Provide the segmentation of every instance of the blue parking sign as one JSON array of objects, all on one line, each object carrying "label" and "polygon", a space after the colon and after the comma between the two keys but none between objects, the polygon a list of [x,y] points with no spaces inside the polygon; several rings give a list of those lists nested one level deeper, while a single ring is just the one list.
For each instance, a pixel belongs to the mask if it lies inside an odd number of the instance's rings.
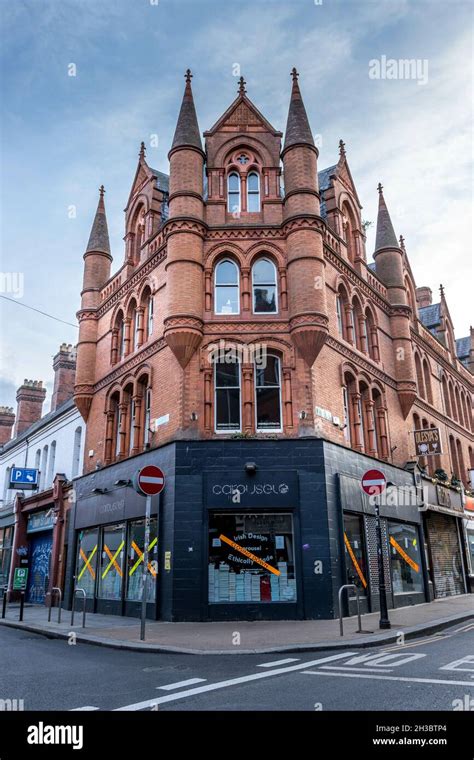
[{"label": "blue parking sign", "polygon": [[10,472],[10,488],[26,490],[37,489],[38,485],[38,476],[39,472],[37,469],[29,468],[21,468],[13,467]]}]

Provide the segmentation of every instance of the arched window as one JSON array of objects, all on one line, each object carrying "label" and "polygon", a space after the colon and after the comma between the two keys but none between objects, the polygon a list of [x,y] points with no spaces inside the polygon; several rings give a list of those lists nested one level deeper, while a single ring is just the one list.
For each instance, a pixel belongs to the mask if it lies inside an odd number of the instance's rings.
[{"label": "arched window", "polygon": [[233,261],[226,259],[218,263],[215,270],[215,314],[240,314],[239,291],[239,271],[237,266]]},{"label": "arched window", "polygon": [[415,352],[415,364],[417,383],[418,390],[418,394],[421,398],[425,398],[425,392],[423,380],[423,376],[421,362],[419,355]]},{"label": "arched window", "polygon": [[48,447],[46,444],[43,448],[41,464],[40,490],[44,490],[46,485],[47,477],[47,471],[48,451]]},{"label": "arched window", "polygon": [[461,481],[466,485],[468,485],[467,478],[467,472],[465,468],[464,459],[461,441],[458,439],[456,439],[457,457],[458,467],[459,471],[458,476]]},{"label": "arched window", "polygon": [[10,477],[11,467],[7,467],[5,471],[5,476],[3,494],[3,499],[4,505],[8,502],[9,492]]},{"label": "arched window", "polygon": [[282,427],[281,402],[281,390],[280,361],[278,357],[271,355],[266,355],[266,361],[263,366],[255,364],[255,386],[256,408],[256,429],[262,431],[268,430],[275,431],[280,431]]},{"label": "arched window", "polygon": [[56,445],[56,441],[53,441],[50,446],[49,463],[48,472],[47,485],[50,486],[52,485],[55,473],[54,471],[55,467]]},{"label": "arched window", "polygon": [[454,393],[453,387],[451,382],[449,380],[449,392],[451,408],[451,415],[453,419],[457,421],[457,412]]},{"label": "arched window", "polygon": [[346,428],[344,428],[344,432],[345,438],[352,448],[360,448],[360,426],[359,405],[360,397],[354,376],[347,371],[344,375],[345,392],[343,398],[345,421]]},{"label": "arched window", "polygon": [[365,314],[365,316],[368,352],[371,359],[375,361],[379,361],[378,331],[372,311],[367,307]]},{"label": "arched window", "polygon": [[129,306],[127,314],[130,326],[130,351],[133,352],[139,347],[139,319],[138,315],[137,304],[135,300],[132,300]]},{"label": "arched window", "polygon": [[39,470],[40,469],[41,455],[41,449],[37,449],[35,456],[35,469]]},{"label": "arched window", "polygon": [[152,335],[153,331],[154,306],[153,295],[150,293],[147,300],[147,306],[146,310],[147,320],[147,326],[146,337],[147,339]]},{"label": "arched window", "polygon": [[268,259],[263,258],[255,262],[252,268],[253,298],[253,313],[277,313],[277,290],[276,269],[273,263]]},{"label": "arched window", "polygon": [[354,332],[354,342],[359,351],[363,353],[367,353],[367,333],[366,329],[365,316],[363,313],[359,299],[355,297],[353,301],[352,317]]},{"label": "arched window", "polygon": [[133,397],[133,384],[128,384],[123,391],[123,408],[122,413],[126,415],[125,436],[125,453],[126,455],[130,454],[134,446],[135,424],[135,403]]},{"label": "arched window", "polygon": [[344,203],[342,207],[343,219],[343,230],[344,236],[347,246],[347,250],[348,258],[351,263],[354,263],[356,256],[356,242],[355,237],[356,223],[352,211],[347,203]]},{"label": "arched window", "polygon": [[80,465],[81,440],[82,436],[82,429],[80,426],[76,428],[74,436],[73,452],[72,469],[72,476],[73,478],[79,475]]},{"label": "arched window", "polygon": [[427,401],[431,404],[433,403],[430,367],[426,358],[423,361],[423,370],[424,382],[426,397]]},{"label": "arched window", "polygon": [[247,183],[247,212],[260,212],[260,181],[259,176],[255,171],[248,174]]},{"label": "arched window", "polygon": [[443,396],[445,408],[445,412],[447,416],[451,416],[451,411],[449,395],[447,381],[445,375],[443,374],[442,378],[442,382]]},{"label": "arched window", "polygon": [[235,356],[235,361],[231,362],[216,361],[214,374],[215,386],[215,428],[216,432],[238,432],[241,427],[241,398],[240,363]]},{"label": "arched window", "polygon": [[455,442],[454,438],[451,434],[449,437],[450,452],[451,456],[452,472],[459,480],[460,476],[459,469],[460,471],[459,464],[457,458],[457,451]]},{"label": "arched window", "polygon": [[464,423],[463,415],[463,411],[460,398],[459,390],[457,386],[455,386],[455,395],[457,414],[457,418],[461,425],[465,424]]},{"label": "arched window", "polygon": [[344,337],[344,333],[343,310],[343,306],[342,304],[341,295],[338,293],[336,297],[336,310],[338,330],[340,337]]},{"label": "arched window", "polygon": [[240,177],[236,172],[233,172],[228,175],[228,211],[231,213],[240,213],[241,209],[241,200]]},{"label": "arched window", "polygon": [[[437,455],[432,455],[431,458],[433,462],[432,470],[433,472],[437,469],[441,469],[442,465],[441,462],[441,458],[439,454],[435,454]],[[430,424],[430,428],[432,429],[436,429],[436,427],[434,424]]]},{"label": "arched window", "polygon": [[146,388],[144,395],[144,416],[143,439],[143,444],[145,448],[148,444],[150,435],[151,415],[151,388]]}]

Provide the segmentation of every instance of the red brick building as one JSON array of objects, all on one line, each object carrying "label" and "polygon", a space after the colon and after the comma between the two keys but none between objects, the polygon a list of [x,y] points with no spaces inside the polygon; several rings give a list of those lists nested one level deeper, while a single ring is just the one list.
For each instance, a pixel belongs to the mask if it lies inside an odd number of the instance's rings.
[{"label": "red brick building", "polygon": [[319,171],[318,155],[298,83],[298,73],[294,70],[285,136],[267,121],[248,97],[241,78],[237,97],[201,140],[189,72],[170,154],[169,177],[148,166],[143,145],[125,212],[125,255],[117,271],[112,275],[103,187],[84,260],[75,400],[87,424],[84,471],[92,473],[144,452],[155,451],[176,441],[321,439],[402,469],[415,456],[413,429],[440,428],[442,452],[419,463],[431,473],[440,468],[468,484],[468,468],[474,466],[472,404],[474,357],[474,334],[456,341],[445,295],[433,305],[430,287],[416,287],[404,241],[396,236],[380,184],[374,263],[368,262],[362,208],[341,140],[337,164]]}]

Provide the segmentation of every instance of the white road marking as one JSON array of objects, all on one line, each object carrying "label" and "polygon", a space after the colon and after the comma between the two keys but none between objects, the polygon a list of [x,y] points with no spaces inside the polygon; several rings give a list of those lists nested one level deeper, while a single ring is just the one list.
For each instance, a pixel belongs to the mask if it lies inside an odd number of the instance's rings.
[{"label": "white road marking", "polygon": [[93,706],[82,706],[84,707],[74,708],[68,711],[95,711],[100,709],[100,708]]},{"label": "white road marking", "polygon": [[[464,657],[439,668],[441,670],[459,671],[463,671],[474,672],[474,655],[468,655]],[[469,667],[459,667],[464,664]]]},{"label": "white road marking", "polygon": [[388,667],[397,667],[407,663],[428,656],[423,653],[405,653],[399,650],[397,653],[389,654],[380,653],[374,654],[366,654],[355,657],[353,657],[347,661],[346,665],[359,664],[370,665],[382,668],[386,667],[385,662]]},{"label": "white road marking", "polygon": [[[399,651],[407,648],[411,648],[425,644],[434,643],[439,643],[441,637],[436,638],[430,638],[418,640],[412,643],[397,644],[391,647],[384,648],[385,652],[395,651]],[[443,635],[442,639],[448,638],[453,634],[447,634]]]},{"label": "white road marking", "polygon": [[169,691],[191,685],[206,681],[208,679],[198,678],[192,678],[190,679],[170,684],[164,686],[156,687],[158,689]]},{"label": "white road marking", "polygon": [[366,675],[359,673],[330,673],[320,670],[322,671],[302,671],[303,674],[318,675],[329,677],[363,678],[381,680],[390,680],[407,682],[436,684],[447,685],[454,685],[473,686],[472,682],[468,681],[460,681],[423,678],[414,678],[398,676],[374,675]]},{"label": "white road marking", "polygon": [[160,704],[170,702],[199,694],[229,687],[274,676],[301,670],[305,668],[315,666],[344,658],[354,655],[354,652],[347,652],[308,662],[302,663],[284,668],[267,671],[218,682],[204,686],[197,687],[181,692],[147,700],[115,709],[114,711],[135,711],[142,710],[153,707]]},{"label": "white road marking", "polygon": [[457,633],[469,631],[469,630],[474,629],[474,623],[472,622],[471,622],[453,631],[453,633]]},{"label": "white road marking", "polygon": [[[366,672],[380,673],[381,672],[380,668],[374,669],[367,667],[348,666],[344,665],[322,665],[320,669],[335,669],[339,671],[343,669],[346,670],[356,670]],[[383,673],[389,672],[389,673],[394,671],[391,669],[387,669],[384,667]]]},{"label": "white road marking", "polygon": [[286,658],[288,659],[277,660],[279,661],[274,661],[262,664],[260,664],[256,667],[270,667],[279,666],[293,662],[297,662],[300,658]]}]

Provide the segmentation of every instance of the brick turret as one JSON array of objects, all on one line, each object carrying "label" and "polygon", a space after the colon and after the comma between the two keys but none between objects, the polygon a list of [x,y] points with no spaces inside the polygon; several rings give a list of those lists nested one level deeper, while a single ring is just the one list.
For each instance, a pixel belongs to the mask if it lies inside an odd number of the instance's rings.
[{"label": "brick turret", "polygon": [[86,422],[93,396],[97,343],[97,325],[96,312],[100,302],[100,290],[110,276],[112,258],[110,248],[104,200],[104,189],[101,185],[99,201],[84,258],[84,267],[83,288],[81,294],[81,308],[77,314],[79,322],[79,338],[77,346],[77,360],[76,381],[74,391],[75,404]]},{"label": "brick turret", "polygon": [[284,203],[284,225],[288,242],[288,281],[290,328],[292,338],[308,366],[312,366],[326,339],[328,332],[328,319],[325,294],[322,224],[320,217],[320,204],[317,175],[318,150],[315,146],[298,83],[298,74],[294,68],[292,74],[293,82],[282,158],[284,167],[285,194]]},{"label": "brick turret", "polygon": [[397,392],[403,416],[406,419],[416,397],[416,378],[413,357],[413,350],[410,332],[410,322],[411,310],[408,304],[403,272],[403,252],[399,245],[384,198],[382,186],[379,182],[379,205],[377,222],[376,243],[374,255],[377,275],[383,282],[387,289],[387,297],[392,306],[390,318],[393,350],[395,359],[395,375],[397,383]]},{"label": "brick turret", "polygon": [[14,437],[19,435],[30,427],[34,423],[40,419],[42,415],[42,408],[46,394],[46,390],[43,386],[42,381],[32,380],[25,379],[23,384],[18,388],[16,398],[18,404],[17,409],[16,421],[14,433]]},{"label": "brick turret", "polygon": [[170,169],[169,217],[164,229],[167,239],[167,262],[166,267],[168,300],[164,326],[164,338],[184,369],[202,340],[203,332],[203,239],[204,235],[203,180],[204,159],[191,85],[191,73],[188,69],[185,76],[186,82],[184,94],[172,145],[169,155]]},{"label": "brick turret", "polygon": [[12,407],[0,406],[0,446],[10,441],[13,427],[15,422],[15,415]]}]

